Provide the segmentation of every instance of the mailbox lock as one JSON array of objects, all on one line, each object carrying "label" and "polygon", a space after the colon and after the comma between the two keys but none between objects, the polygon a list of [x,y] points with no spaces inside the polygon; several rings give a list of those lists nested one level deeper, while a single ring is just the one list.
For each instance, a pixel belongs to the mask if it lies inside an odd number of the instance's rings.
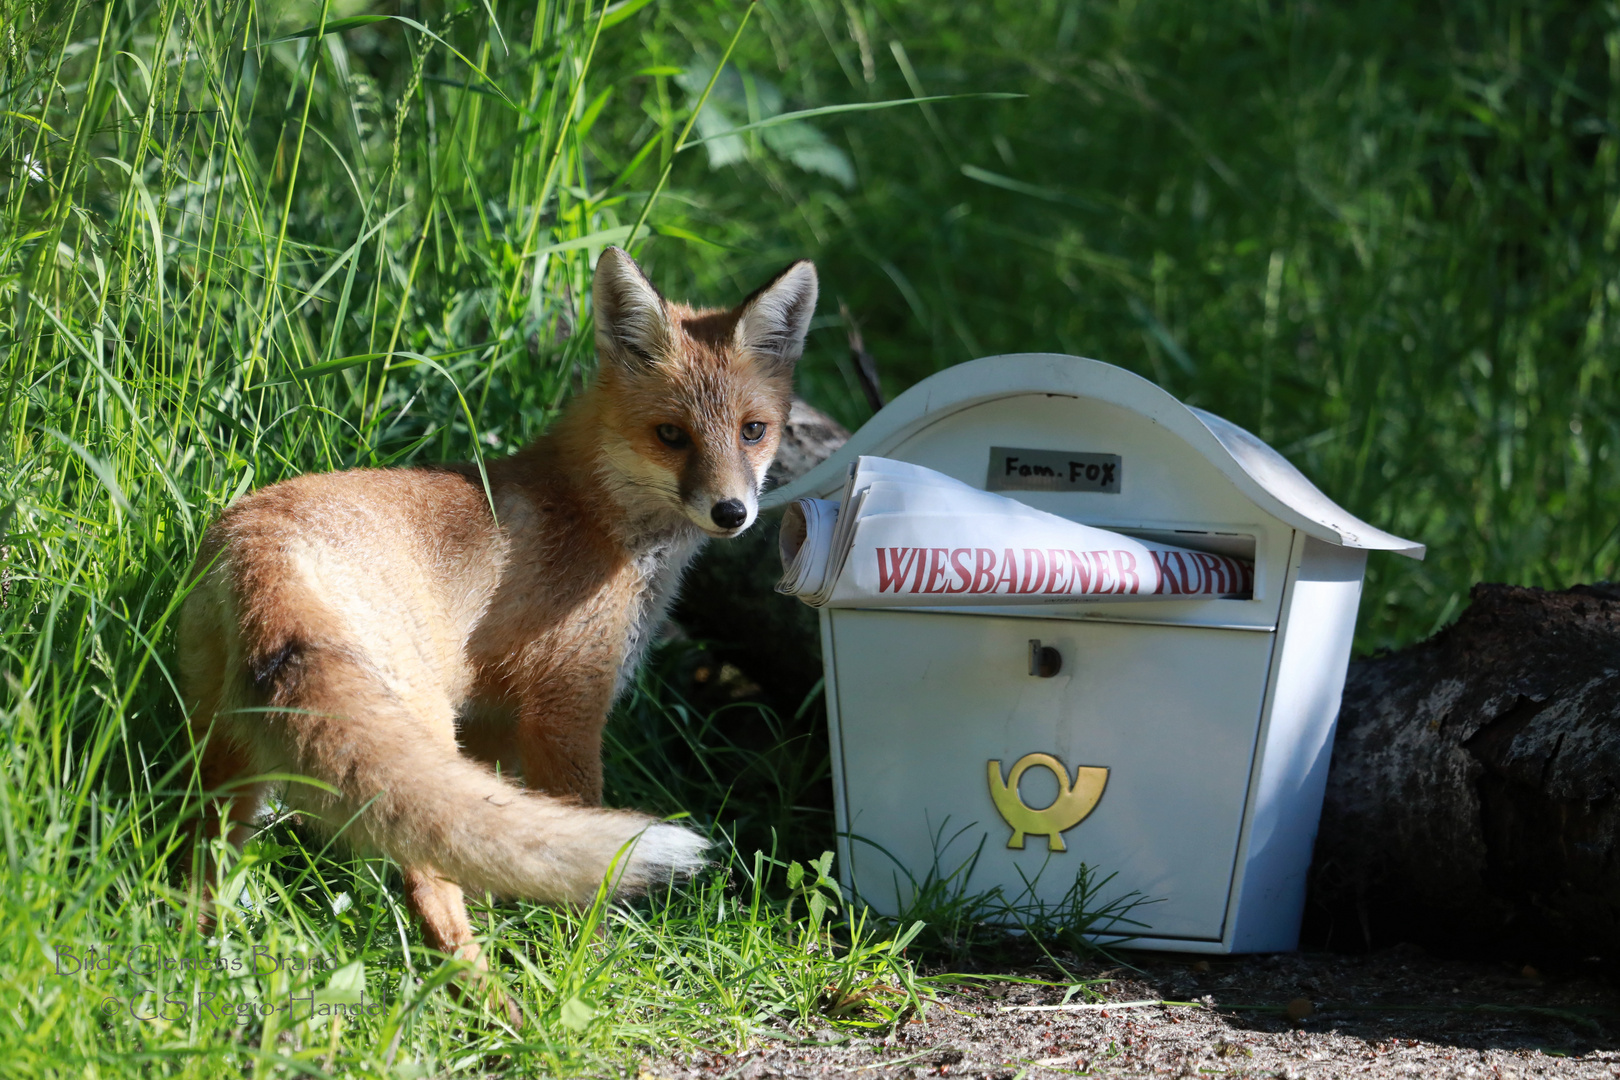
[{"label": "mailbox lock", "polygon": [[1056,648],[1042,645],[1039,639],[1029,639],[1029,675],[1048,679],[1059,674],[1062,668],[1062,656]]}]

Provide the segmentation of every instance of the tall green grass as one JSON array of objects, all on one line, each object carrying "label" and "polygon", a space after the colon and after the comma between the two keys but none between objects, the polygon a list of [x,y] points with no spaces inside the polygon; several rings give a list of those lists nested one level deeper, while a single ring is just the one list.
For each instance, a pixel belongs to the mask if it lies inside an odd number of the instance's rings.
[{"label": "tall green grass", "polygon": [[[449,1075],[500,1067],[544,1076],[621,1066],[636,1053],[695,1044],[732,1048],[764,1029],[788,1032],[833,1021],[882,1025],[919,1000],[902,939],[839,907],[829,881],[780,858],[727,853],[712,876],[638,907],[567,912],[519,904],[479,912],[499,968],[531,1022],[520,1034],[443,992],[455,966],[421,951],[385,863],[346,857],[282,819],[227,866],[219,940],[207,943],[183,931],[176,865],[181,833],[196,796],[173,671],[170,627],[183,574],[210,519],[242,492],[303,471],[504,454],[542,428],[592,362],[586,289],[594,255],[645,216],[693,111],[667,93],[676,69],[641,48],[607,53],[604,44],[648,29],[644,2],[449,5],[381,14],[333,1],[270,7],[226,0],[36,4],[10,0],[0,7],[0,350],[0,759],[1,1055],[9,1072],[74,1075]],[[629,150],[597,147],[602,118],[642,95],[646,127]],[[615,757],[615,789],[641,795],[628,751]],[[364,991],[370,1012],[333,1018]]]}]

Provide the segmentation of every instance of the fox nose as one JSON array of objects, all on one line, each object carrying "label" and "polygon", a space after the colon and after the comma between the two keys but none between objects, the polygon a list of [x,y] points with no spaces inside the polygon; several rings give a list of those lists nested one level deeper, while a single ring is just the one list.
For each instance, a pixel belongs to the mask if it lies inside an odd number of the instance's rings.
[{"label": "fox nose", "polygon": [[736,499],[726,499],[715,504],[711,511],[711,517],[716,525],[724,529],[733,529],[742,525],[747,520],[747,511],[743,503]]}]

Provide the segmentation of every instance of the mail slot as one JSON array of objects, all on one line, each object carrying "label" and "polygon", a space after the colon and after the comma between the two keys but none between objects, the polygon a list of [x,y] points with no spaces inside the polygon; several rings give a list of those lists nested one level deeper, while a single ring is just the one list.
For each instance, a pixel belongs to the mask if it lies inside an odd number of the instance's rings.
[{"label": "mail slot", "polygon": [[777,506],[801,497],[836,498],[856,457],[868,455],[919,465],[1073,521],[1253,565],[1253,587],[1237,597],[1197,591],[1116,602],[1076,594],[1038,605],[903,608],[831,604],[820,611],[843,883],[879,911],[898,912],[933,868],[949,873],[978,852],[967,888],[1019,894],[1033,880],[1036,898],[1055,905],[1069,892],[1081,863],[1113,878],[1109,890],[1151,899],[1133,911],[1135,947],[1219,954],[1296,948],[1308,869],[1369,549],[1422,558],[1424,547],[1373,528],[1337,506],[1276,452],[1249,433],[1118,367],[1076,357],[1029,353],[983,359],[948,369],[916,385],[877,414],[825,463],[765,500]]}]

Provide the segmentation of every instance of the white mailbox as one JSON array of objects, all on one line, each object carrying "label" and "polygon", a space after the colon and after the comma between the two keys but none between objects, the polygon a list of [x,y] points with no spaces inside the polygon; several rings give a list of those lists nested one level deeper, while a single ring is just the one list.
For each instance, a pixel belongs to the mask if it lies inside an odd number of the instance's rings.
[{"label": "white mailbox", "polygon": [[1132,946],[1214,954],[1294,949],[1368,550],[1388,550],[1421,559],[1425,548],[1367,525],[1333,503],[1280,455],[1247,432],[1118,367],[1070,356],[1027,353],[981,359],[934,374],[884,408],[825,463],[765,500],[775,506],[802,496],[835,498],[855,457],[869,454],[919,464],[1072,520],[1198,550],[1253,559],[1254,591],[1247,599],[1156,599],[920,610],[825,608],[820,614],[843,882],[878,910],[893,913],[932,866],[949,871],[981,848],[970,889],[1004,888],[1013,896],[1039,873],[1036,896],[1054,904],[1071,888],[1080,863],[1116,876],[1109,887],[1155,900],[1130,914],[1144,924]]}]

